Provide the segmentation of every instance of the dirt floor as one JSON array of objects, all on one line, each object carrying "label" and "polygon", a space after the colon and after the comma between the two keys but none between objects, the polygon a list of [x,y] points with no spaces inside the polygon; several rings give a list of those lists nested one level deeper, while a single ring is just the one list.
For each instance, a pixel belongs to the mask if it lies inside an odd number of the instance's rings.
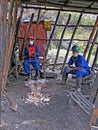
[{"label": "dirt floor", "polygon": [[[69,94],[68,91],[73,87],[69,85],[60,85],[56,84],[57,79],[56,78],[52,79],[46,79],[49,81],[46,83],[46,87],[43,87],[41,91],[43,94],[47,94],[50,96],[50,100],[47,104],[41,105],[36,105],[33,103],[26,103],[23,101],[23,97],[29,92],[30,92],[30,88],[26,86],[25,85],[25,79],[23,76],[19,76],[18,80],[14,79],[14,80],[7,84],[6,90],[12,101],[17,103],[19,107],[18,106],[17,112],[12,111],[9,106],[8,102],[5,97],[2,98],[1,107],[1,112],[2,110],[1,117],[1,121],[0,130],[87,130],[89,121],[89,116],[71,99]],[[88,94],[87,88],[86,87],[82,90],[86,93],[84,94]],[[75,82],[72,83],[75,85]]]}]

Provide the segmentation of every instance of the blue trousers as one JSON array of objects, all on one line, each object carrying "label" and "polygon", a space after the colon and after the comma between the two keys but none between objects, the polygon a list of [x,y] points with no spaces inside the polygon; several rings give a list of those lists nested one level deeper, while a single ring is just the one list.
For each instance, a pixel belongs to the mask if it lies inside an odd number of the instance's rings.
[{"label": "blue trousers", "polygon": [[26,58],[24,61],[23,66],[26,73],[29,74],[31,73],[30,64],[33,66],[36,71],[39,71],[40,69],[40,62],[38,58],[34,59],[36,58]]},{"label": "blue trousers", "polygon": [[[86,76],[90,74],[90,70],[82,69],[80,70],[72,70],[68,73],[71,74],[76,75],[76,78],[83,78],[81,77]],[[64,67],[64,73],[66,73],[66,71],[67,67]],[[75,68],[71,66],[70,68]]]}]

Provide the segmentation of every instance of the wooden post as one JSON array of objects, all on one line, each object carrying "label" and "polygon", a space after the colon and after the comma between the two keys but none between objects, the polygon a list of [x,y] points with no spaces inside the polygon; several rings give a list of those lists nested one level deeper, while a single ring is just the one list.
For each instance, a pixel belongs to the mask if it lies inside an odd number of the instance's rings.
[{"label": "wooden post", "polygon": [[7,31],[6,21],[7,13],[7,6],[8,0],[0,0],[0,91],[2,88],[2,79],[4,75],[3,76],[4,64],[4,59],[5,55],[6,43],[7,39],[6,41]]},{"label": "wooden post", "polygon": [[56,56],[54,63],[53,69],[54,71],[55,67],[59,53],[62,42],[65,31],[69,23],[71,17],[70,13],[66,24],[64,28],[60,39],[61,39],[59,44]]},{"label": "wooden post", "polygon": [[83,13],[81,13],[78,20],[74,30],[69,44],[66,55],[64,61],[61,71],[62,74],[64,67],[64,66],[68,57],[69,52],[73,39],[75,35],[75,33],[78,27],[82,17]]},{"label": "wooden post", "polygon": [[57,15],[54,27],[51,33],[50,37],[46,50],[45,56],[46,56],[48,52],[48,48],[50,47],[51,41],[55,30],[57,22],[59,18],[60,14],[60,9]]},{"label": "wooden post", "polygon": [[95,33],[98,26],[98,15],[95,23],[95,24],[91,33],[88,41],[86,47],[84,51],[84,54],[83,54],[85,58],[88,51],[91,41]]},{"label": "wooden post", "polygon": [[7,43],[9,41],[11,34],[10,36],[12,22],[12,15],[14,4],[14,0],[10,0],[10,7],[8,15],[8,23],[7,36]]},{"label": "wooden post", "polygon": [[36,41],[37,43],[37,35],[39,22],[40,18],[41,10],[39,10],[37,20],[35,32],[34,37],[34,43],[37,44]]},{"label": "wooden post", "polygon": [[97,117],[98,117],[98,70],[97,73],[95,81],[91,92],[90,99],[89,99],[95,106],[92,112],[91,118],[90,121],[88,130],[91,130],[91,126],[94,125],[95,125]]},{"label": "wooden post", "polygon": [[23,51],[26,45],[27,38],[29,33],[32,22],[34,15],[34,13],[32,13],[29,23],[27,29],[24,39],[24,42],[23,43],[21,52],[20,57],[23,58],[24,54],[24,52]]},{"label": "wooden post", "polygon": [[[16,26],[16,22],[14,23],[13,24],[12,29],[13,27],[12,35],[10,36],[12,36],[10,40],[6,45],[6,49],[4,63],[3,73],[2,82],[2,89],[4,89],[6,84],[7,77],[8,73],[8,70],[10,66],[10,62],[12,51],[13,46],[15,38],[15,32]],[[16,13],[14,17],[16,20],[16,15],[17,17]]]},{"label": "wooden post", "polygon": [[91,70],[92,69],[93,70],[97,60],[98,60],[98,44],[97,47],[95,56],[92,66]]},{"label": "wooden post", "polygon": [[89,51],[87,60],[88,64],[89,62],[93,48],[96,42],[98,35],[98,28],[97,31],[95,35],[94,39]]}]

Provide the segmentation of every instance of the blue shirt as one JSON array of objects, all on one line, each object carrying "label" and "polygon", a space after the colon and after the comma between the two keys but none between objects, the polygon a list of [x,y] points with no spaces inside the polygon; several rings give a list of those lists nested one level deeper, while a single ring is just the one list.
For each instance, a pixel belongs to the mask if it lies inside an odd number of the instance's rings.
[{"label": "blue shirt", "polygon": [[74,64],[76,68],[77,67],[82,67],[83,69],[90,70],[90,68],[87,62],[84,57],[85,56],[83,56],[79,54],[78,53],[78,57],[74,58],[76,57],[71,56],[71,57],[68,62],[69,66],[70,65]]},{"label": "blue shirt", "polygon": [[[35,51],[36,53],[37,58],[40,54],[40,52],[38,46],[39,45],[34,45],[36,44],[32,45],[36,47]],[[29,54],[29,51],[26,47],[24,50],[24,54],[27,55]],[[28,43],[28,47],[31,47],[30,43],[29,45]]]}]

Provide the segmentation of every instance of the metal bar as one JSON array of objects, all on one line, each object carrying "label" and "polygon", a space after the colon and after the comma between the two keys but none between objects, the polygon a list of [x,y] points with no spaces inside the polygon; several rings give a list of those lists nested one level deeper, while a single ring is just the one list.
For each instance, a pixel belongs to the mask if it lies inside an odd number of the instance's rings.
[{"label": "metal bar", "polygon": [[65,64],[68,57],[69,52],[73,39],[75,35],[75,33],[81,20],[83,13],[81,13],[77,22],[76,26],[74,30],[69,44],[66,55],[64,61],[61,71],[62,74],[63,70]]},{"label": "metal bar", "polygon": [[54,62],[53,71],[55,68],[58,57],[61,45],[62,45],[62,41],[64,36],[65,31],[69,23],[71,16],[71,14],[69,14],[67,22],[64,28],[61,36],[60,41],[57,52],[56,57]]},{"label": "metal bar", "polygon": [[96,42],[98,35],[98,28],[97,31],[95,35],[94,39],[90,48],[87,59],[88,63],[89,63],[89,62],[93,48]]},{"label": "metal bar", "polygon": [[84,55],[83,53],[84,56],[85,58],[88,51],[90,44],[91,41],[95,33],[98,26],[98,16],[97,16],[95,24],[91,33],[88,41],[86,47],[84,51]]},{"label": "metal bar", "polygon": [[50,46],[52,39],[56,26],[56,24],[58,20],[60,15],[60,10],[57,15],[54,27],[50,36],[50,37],[47,47],[45,55],[46,56],[48,52],[48,50]]}]

